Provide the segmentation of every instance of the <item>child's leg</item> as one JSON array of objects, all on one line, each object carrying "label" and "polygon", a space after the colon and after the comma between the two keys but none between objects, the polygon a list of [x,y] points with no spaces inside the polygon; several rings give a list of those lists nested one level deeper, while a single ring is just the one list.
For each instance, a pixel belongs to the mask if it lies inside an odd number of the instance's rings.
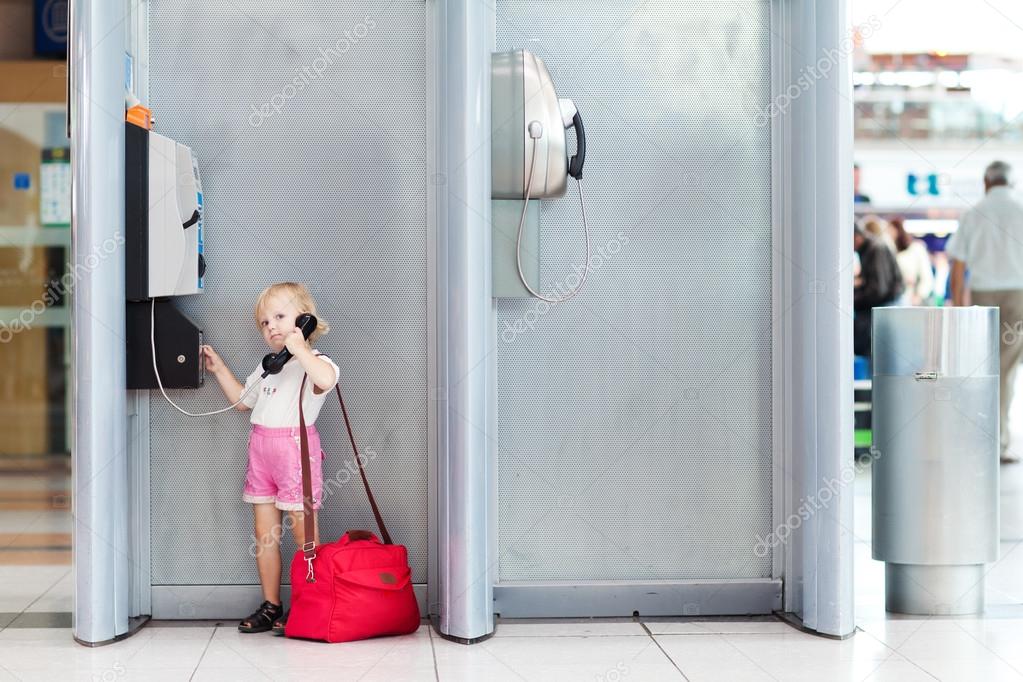
[{"label": "child's leg", "polygon": [[[304,511],[289,511],[289,520],[293,533],[297,549],[301,550],[305,540]],[[314,524],[315,536],[314,541],[319,545],[318,520],[318,516],[314,510]]]},{"label": "child's leg", "polygon": [[280,592],[281,572],[280,540],[282,532],[281,513],[273,503],[253,504],[255,539],[256,537],[256,562],[262,588],[264,599],[275,604],[281,604]]}]

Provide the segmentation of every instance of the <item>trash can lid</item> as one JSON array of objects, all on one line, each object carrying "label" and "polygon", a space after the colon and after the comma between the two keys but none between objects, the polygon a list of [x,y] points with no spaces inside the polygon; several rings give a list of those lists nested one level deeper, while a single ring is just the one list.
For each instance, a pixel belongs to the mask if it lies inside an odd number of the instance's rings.
[{"label": "trash can lid", "polygon": [[[999,309],[995,307],[970,306],[966,307],[881,307],[872,309],[872,360],[874,376],[914,376],[917,372],[935,373],[936,377],[983,377],[998,376],[1000,349]],[[1023,344],[1023,329],[1016,332]]]}]

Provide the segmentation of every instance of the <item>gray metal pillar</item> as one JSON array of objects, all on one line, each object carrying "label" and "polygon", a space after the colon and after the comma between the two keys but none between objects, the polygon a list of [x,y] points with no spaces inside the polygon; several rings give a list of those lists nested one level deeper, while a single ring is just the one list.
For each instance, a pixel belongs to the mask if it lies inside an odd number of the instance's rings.
[{"label": "gray metal pillar", "polygon": [[853,524],[852,285],[852,140],[851,35],[847,1],[777,0],[779,27],[774,107],[782,176],[779,194],[783,257],[776,261],[784,273],[781,300],[784,354],[785,460],[781,473],[786,483],[779,523],[790,539],[784,544],[785,610],[796,613],[808,628],[829,635],[844,636],[853,633]]},{"label": "gray metal pillar", "polygon": [[428,172],[434,192],[431,218],[436,230],[436,248],[437,428],[437,617],[434,623],[441,635],[464,642],[477,641],[493,633],[493,586],[490,561],[491,493],[493,474],[490,440],[492,371],[487,357],[493,347],[494,322],[491,299],[490,180],[490,57],[494,42],[494,18],[491,4],[472,0],[435,0],[432,5],[433,134],[433,168]]},{"label": "gray metal pillar", "polygon": [[826,282],[825,293],[816,297],[817,373],[817,406],[818,424],[816,444],[817,476],[808,492],[822,499],[821,491],[833,481],[843,485],[835,501],[816,517],[817,550],[814,558],[817,575],[816,612],[811,627],[821,633],[844,636],[854,632],[853,549],[854,490],[849,470],[853,465],[853,421],[852,282],[853,154],[852,50],[846,50],[844,40],[851,39],[848,3],[844,0],[816,3],[814,64],[823,58],[832,60],[835,66],[816,89],[816,143],[819,184],[815,187],[818,279]]},{"label": "gray metal pillar", "polygon": [[73,559],[74,581],[73,635],[81,643],[98,644],[127,633],[129,627],[128,492],[126,438],[124,244],[124,102],[123,81],[125,45],[124,5],[100,0],[73,0],[71,14],[69,59],[72,173],[72,276],[73,416],[72,443],[73,473]]}]

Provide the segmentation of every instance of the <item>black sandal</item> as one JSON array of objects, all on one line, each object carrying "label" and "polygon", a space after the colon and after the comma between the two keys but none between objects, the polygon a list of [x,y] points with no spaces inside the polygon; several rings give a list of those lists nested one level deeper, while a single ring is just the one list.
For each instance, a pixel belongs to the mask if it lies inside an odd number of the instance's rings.
[{"label": "black sandal", "polygon": [[269,631],[273,628],[274,621],[282,616],[283,612],[283,606],[279,604],[274,604],[268,601],[264,601],[256,611],[248,617],[240,622],[238,626],[239,631],[245,633],[257,633]]},{"label": "black sandal", "polygon": [[285,636],[285,629],[289,613],[285,611],[283,615],[282,615],[273,622],[272,631],[274,635],[281,636]]}]

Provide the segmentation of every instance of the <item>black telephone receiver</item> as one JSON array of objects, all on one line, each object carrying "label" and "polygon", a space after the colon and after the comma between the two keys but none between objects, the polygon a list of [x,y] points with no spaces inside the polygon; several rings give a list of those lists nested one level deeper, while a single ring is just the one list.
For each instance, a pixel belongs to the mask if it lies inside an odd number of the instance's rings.
[{"label": "black telephone receiver", "polygon": [[577,153],[569,159],[567,174],[581,181],[586,154],[586,137],[582,119],[580,114],[577,110],[573,118],[573,126],[575,130],[577,145]]},{"label": "black telephone receiver", "polygon": [[[270,353],[265,356],[262,361],[262,366],[264,371],[262,379],[271,374],[279,373],[292,356],[291,352],[286,347],[277,353]],[[300,328],[305,338],[308,339],[317,327],[317,318],[311,314],[303,313],[296,318],[296,326]]]}]

